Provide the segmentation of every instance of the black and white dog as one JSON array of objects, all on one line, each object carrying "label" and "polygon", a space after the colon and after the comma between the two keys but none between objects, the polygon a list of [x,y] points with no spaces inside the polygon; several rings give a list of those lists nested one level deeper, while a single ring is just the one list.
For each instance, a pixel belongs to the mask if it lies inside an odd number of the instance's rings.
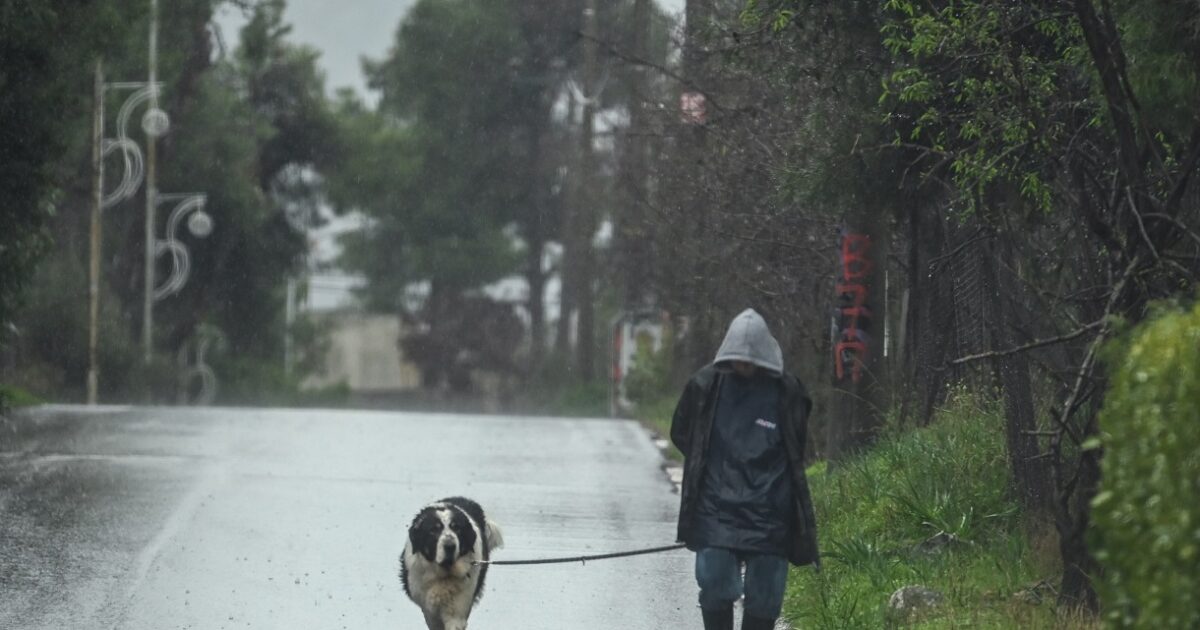
[{"label": "black and white dog", "polygon": [[491,551],[503,545],[502,533],[496,523],[487,519],[480,505],[463,497],[450,497],[426,506],[415,517],[409,529],[408,538],[401,560],[400,575],[406,594],[421,608],[429,630],[465,630],[473,605],[481,596],[488,565],[473,563],[490,559]]}]

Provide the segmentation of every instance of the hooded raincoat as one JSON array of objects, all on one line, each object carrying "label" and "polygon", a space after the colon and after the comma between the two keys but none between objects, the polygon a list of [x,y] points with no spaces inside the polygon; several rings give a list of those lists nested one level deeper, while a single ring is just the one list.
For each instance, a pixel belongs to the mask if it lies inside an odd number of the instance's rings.
[{"label": "hooded raincoat", "polygon": [[[672,441],[685,456],[677,539],[693,549],[706,546],[727,546],[753,551],[766,551],[778,547],[793,565],[819,564],[815,519],[804,467],[807,418],[812,404],[802,383],[784,370],[781,349],[759,314],[749,308],[733,320],[712,364],[698,371],[687,384],[674,413],[671,430]],[[735,396],[755,385],[742,382],[725,367],[733,360],[752,362],[778,383],[771,396],[762,398],[774,409],[760,410],[750,422],[759,426],[731,427],[724,417],[719,427],[714,426],[718,413],[727,414],[733,401],[721,401],[722,393]],[[766,442],[755,434],[755,428],[775,432]],[[713,445],[714,434],[721,443]],[[714,510],[722,511],[715,519]]]}]

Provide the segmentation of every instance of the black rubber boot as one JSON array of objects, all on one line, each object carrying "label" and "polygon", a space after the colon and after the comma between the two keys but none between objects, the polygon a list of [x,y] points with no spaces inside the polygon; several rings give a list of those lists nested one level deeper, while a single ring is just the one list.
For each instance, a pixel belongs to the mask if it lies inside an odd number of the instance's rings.
[{"label": "black rubber boot", "polygon": [[733,630],[733,613],[732,608],[723,610],[715,611],[701,610],[705,630]]},{"label": "black rubber boot", "polygon": [[744,615],[741,628],[744,630],[774,630],[776,619],[768,619],[758,618],[751,615]]}]

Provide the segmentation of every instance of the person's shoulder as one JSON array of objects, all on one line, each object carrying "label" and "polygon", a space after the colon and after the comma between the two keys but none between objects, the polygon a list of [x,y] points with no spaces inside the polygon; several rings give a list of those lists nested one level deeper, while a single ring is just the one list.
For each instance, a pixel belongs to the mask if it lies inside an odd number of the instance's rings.
[{"label": "person's shoulder", "polygon": [[719,371],[713,364],[709,364],[694,372],[689,379],[689,384],[703,388],[708,387],[717,377]]},{"label": "person's shoulder", "polygon": [[805,397],[808,396],[807,390],[802,381],[797,376],[790,372],[785,371],[780,374],[780,381],[785,391],[791,394],[798,394]]}]

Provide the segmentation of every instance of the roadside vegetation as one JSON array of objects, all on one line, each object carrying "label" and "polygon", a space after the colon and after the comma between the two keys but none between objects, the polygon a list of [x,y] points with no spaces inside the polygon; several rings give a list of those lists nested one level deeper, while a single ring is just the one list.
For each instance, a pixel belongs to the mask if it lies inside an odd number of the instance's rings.
[{"label": "roadside vegetation", "polygon": [[[1063,620],[1055,610],[1058,565],[1052,525],[1027,518],[1011,494],[1002,430],[1004,412],[996,405],[960,387],[937,413],[930,426],[905,432],[891,427],[869,452],[841,461],[831,470],[823,460],[808,470],[818,522],[823,561],[820,573],[810,567],[793,569],[783,616],[799,628],[872,629],[903,623],[908,627],[933,628],[981,627],[994,628],[1095,627],[1080,614],[1078,621]],[[945,603],[919,617],[900,619],[889,616],[886,603],[896,589],[917,584],[942,593]],[[642,406],[639,416],[650,429],[666,437],[675,400],[662,398]],[[682,458],[672,446],[666,456],[677,461]]]},{"label": "roadside vegetation", "polygon": [[[809,470],[823,554],[822,570],[796,569],[792,572],[784,614],[798,628],[879,628],[903,622],[922,628],[1042,628],[1061,627],[1055,609],[1055,585],[1060,573],[1051,525],[1026,518],[1011,492],[1002,430],[1004,416],[999,406],[960,388],[936,414],[932,425],[907,432],[890,431],[869,452],[843,460],[830,470],[821,462]],[[908,619],[896,618],[886,607],[891,595],[904,586],[924,586],[945,596],[942,604]]]},{"label": "roadside vegetation", "polygon": [[[1186,308],[1161,304],[1150,321],[1121,335],[1104,353],[1114,377],[1100,416],[1100,437],[1084,447],[1104,450],[1104,481],[1094,502],[1095,518],[1087,533],[1103,569],[1097,578],[1103,614],[1058,605],[1063,571],[1055,525],[1023,507],[1015,492],[1003,430],[1005,419],[1002,403],[965,384],[953,388],[926,427],[901,428],[894,412],[871,448],[832,464],[820,459],[808,471],[818,524],[823,563],[820,572],[808,567],[792,570],[783,616],[799,628],[844,629],[898,627],[925,628],[1195,628],[1200,614],[1193,597],[1200,582],[1200,487],[1200,434],[1195,427],[1200,407],[1200,304]],[[638,406],[637,417],[654,433],[668,437],[674,404],[663,356],[645,356],[633,382],[645,383]],[[918,611],[897,613],[889,608],[890,597],[904,587],[924,587],[941,595],[939,604]],[[664,454],[669,460],[683,460],[673,445]]]},{"label": "roadside vegetation", "polygon": [[44,402],[43,400],[23,389],[16,387],[0,384],[0,413],[16,408],[34,405]]},{"label": "roadside vegetation", "polygon": [[1200,590],[1200,425],[1200,303],[1188,309],[1161,308],[1157,316],[1131,332],[1121,342],[1109,348],[1109,364],[1114,376],[1100,419],[1100,437],[1088,446],[1103,451],[1101,489],[1094,502],[1094,522],[1090,540],[1105,571],[1098,584],[1106,622],[1113,628],[1200,628],[1200,606],[1195,599]]}]

